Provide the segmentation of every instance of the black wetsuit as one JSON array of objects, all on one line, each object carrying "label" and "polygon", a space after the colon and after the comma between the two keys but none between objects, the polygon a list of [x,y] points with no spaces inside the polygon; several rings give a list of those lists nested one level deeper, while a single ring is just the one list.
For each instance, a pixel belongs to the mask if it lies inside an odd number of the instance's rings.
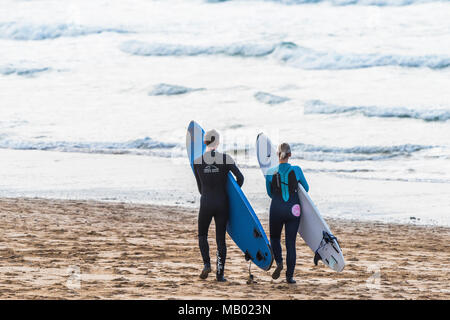
[{"label": "black wetsuit", "polygon": [[198,189],[201,195],[200,202],[200,207],[198,219],[198,233],[199,245],[204,264],[210,264],[209,247],[207,239],[208,231],[212,218],[214,217],[216,229],[216,239],[218,251],[217,254],[217,274],[223,273],[226,257],[226,246],[225,242],[226,228],[228,220],[228,198],[226,190],[227,180],[227,174],[231,171],[236,178],[238,185],[242,186],[244,178],[231,157],[213,150],[205,153],[202,157],[194,160],[194,173],[197,181]]}]

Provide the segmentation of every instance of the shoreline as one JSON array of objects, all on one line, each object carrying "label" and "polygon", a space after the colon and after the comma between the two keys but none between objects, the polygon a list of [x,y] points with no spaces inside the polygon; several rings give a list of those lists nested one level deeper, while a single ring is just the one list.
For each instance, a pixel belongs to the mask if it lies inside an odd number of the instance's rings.
[{"label": "shoreline", "polygon": [[[221,285],[215,281],[213,273],[207,280],[199,280],[198,275],[202,265],[196,237],[197,210],[180,207],[78,200],[65,200],[18,198],[0,198],[0,214],[2,218],[0,248],[0,298],[5,299],[295,299],[450,299],[449,272],[447,267],[450,260],[450,227],[405,225],[332,219],[326,220],[340,241],[347,264],[343,272],[335,273],[320,263],[316,268],[312,262],[313,254],[299,236],[297,240],[297,265],[295,273],[297,284],[293,286],[286,284],[283,276],[273,281],[270,272],[265,272],[253,265],[251,269],[257,283],[247,286],[248,266],[240,251],[227,235],[228,256],[226,266],[227,283]],[[211,259],[215,263],[214,227],[212,223],[209,236]],[[261,219],[264,229],[268,232],[267,219]]]},{"label": "shoreline", "polygon": [[[142,203],[164,205],[180,205],[188,207],[196,207],[199,195],[193,174],[186,159],[165,159],[161,158],[125,155],[118,157],[113,155],[68,153],[48,151],[20,151],[0,149],[0,154],[4,162],[2,178],[0,185],[0,198],[22,197],[27,198],[111,200],[121,202]],[[381,221],[423,225],[450,226],[450,218],[448,214],[450,206],[450,184],[439,184],[420,182],[386,181],[351,179],[324,172],[312,172],[305,175],[311,188],[310,196],[325,218],[342,218],[361,221]],[[263,177],[260,170],[255,168],[241,168],[245,178],[243,190],[259,217],[267,216],[270,200],[267,196]],[[304,169],[310,168],[308,163],[297,162]]]},{"label": "shoreline", "polygon": [[[157,207],[179,210],[197,215],[199,206],[198,200],[190,202],[182,202],[175,204],[167,203],[149,202],[136,200],[125,201],[122,199],[109,198],[97,199],[69,197],[65,198],[51,197],[44,197],[38,196],[34,197],[24,196],[0,196],[0,203],[4,200],[42,201],[59,202],[80,202],[104,204],[117,205],[142,206],[152,208],[159,208]],[[395,225],[408,227],[409,226],[415,227],[434,228],[448,230],[450,231],[450,226],[427,223],[414,224],[421,219],[415,219],[414,217],[407,222],[401,221],[395,221],[375,220],[377,219],[370,220],[362,218],[342,217],[337,218],[324,215],[323,217],[327,223],[330,221],[334,221],[344,223],[353,223],[375,225]],[[257,213],[258,219],[262,222],[268,222],[268,213],[262,216]]]}]

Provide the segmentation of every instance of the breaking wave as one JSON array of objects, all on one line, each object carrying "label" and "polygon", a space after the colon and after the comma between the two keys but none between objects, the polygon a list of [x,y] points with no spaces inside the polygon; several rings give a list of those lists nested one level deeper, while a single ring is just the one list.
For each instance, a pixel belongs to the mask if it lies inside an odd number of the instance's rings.
[{"label": "breaking wave", "polygon": [[373,106],[339,106],[323,102],[319,100],[311,100],[306,102],[304,109],[304,114],[361,114],[367,117],[394,118],[404,118],[417,119],[427,121],[446,121],[450,119],[450,110],[446,109],[428,109],[418,110],[401,107],[385,108]]},{"label": "breaking wave", "polygon": [[36,75],[36,74],[46,72],[51,70],[52,69],[48,67],[44,67],[38,68],[39,67],[33,68],[18,67],[10,66],[6,66],[4,67],[0,67],[0,74],[3,75],[15,75],[29,77]]},{"label": "breaking wave", "polygon": [[203,90],[205,89],[199,88],[190,88],[182,86],[162,83],[155,85],[151,91],[150,90],[149,95],[154,96],[167,95],[165,96],[178,95],[183,94],[195,91]]},{"label": "breaking wave", "polygon": [[9,139],[4,137],[0,141],[0,148],[4,149],[25,150],[39,150],[48,151],[71,152],[90,153],[113,154],[131,154],[148,155],[165,156],[170,155],[172,149],[179,147],[178,144],[173,143],[161,142],[148,137],[125,142],[80,142],[58,141],[45,141],[38,139],[25,141]]},{"label": "breaking wave", "polygon": [[93,34],[98,34],[107,32],[120,33],[129,33],[129,31],[124,29],[116,28],[92,27],[73,24],[43,24],[39,25],[27,23],[5,22],[0,24],[0,38],[15,40],[39,40],[54,39],[62,37],[72,37],[83,36]]},{"label": "breaking wave", "polygon": [[188,56],[211,55],[222,55],[248,57],[262,57],[271,54],[275,49],[274,45],[266,44],[259,45],[249,44],[235,44],[219,46],[201,46],[174,44],[152,43],[141,42],[143,41],[130,40],[121,44],[120,49],[124,52],[135,55],[146,56]]},{"label": "breaking wave", "polygon": [[271,105],[275,104],[279,104],[290,100],[289,98],[275,95],[269,93],[263,92],[256,92],[254,95],[255,99],[259,101],[260,102]]},{"label": "breaking wave", "polygon": [[130,40],[121,44],[120,49],[124,52],[134,55],[145,56],[187,56],[220,55],[236,57],[250,58],[271,57],[280,63],[304,69],[317,70],[327,69],[331,70],[350,69],[390,66],[394,66],[412,68],[424,67],[432,69],[443,69],[450,66],[450,55],[430,55],[414,56],[387,54],[370,53],[364,54],[328,52],[315,50],[299,46],[292,42],[283,42],[276,44],[235,44],[215,46],[186,45],[176,44],[148,43],[134,40]]},{"label": "breaking wave", "polygon": [[409,156],[413,153],[419,151],[434,148],[431,146],[409,144],[389,146],[365,146],[343,147],[320,146],[300,143],[292,143],[291,145],[293,158],[296,158],[315,161],[330,161],[334,162],[351,161],[372,161],[383,160],[401,156]]},{"label": "breaking wave", "polygon": [[[184,157],[186,153],[184,146],[178,143],[164,142],[147,137],[139,139],[122,142],[97,142],[93,141],[82,142],[60,141],[51,141],[45,140],[45,137],[36,137],[35,139],[23,140],[14,139],[6,135],[0,135],[0,148],[4,149],[25,150],[32,150],[85,153],[110,154],[128,154],[148,156],[167,157]],[[435,148],[435,146],[408,144],[389,146],[367,146],[339,147],[315,145],[299,143],[291,143],[292,154],[293,158],[315,161],[329,161],[333,162],[354,161],[372,161],[383,160],[401,156],[406,157],[423,150]],[[250,151],[244,146],[240,149],[233,145],[233,148],[225,151],[231,154],[242,153],[246,153]]]}]

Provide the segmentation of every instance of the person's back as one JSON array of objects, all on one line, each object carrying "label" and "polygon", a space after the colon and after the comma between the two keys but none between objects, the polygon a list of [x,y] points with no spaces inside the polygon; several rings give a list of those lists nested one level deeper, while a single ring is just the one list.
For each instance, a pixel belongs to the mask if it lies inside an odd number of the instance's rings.
[{"label": "person's back", "polygon": [[279,165],[270,169],[267,173],[266,178],[266,187],[268,195],[271,199],[269,222],[270,228],[270,239],[277,267],[271,276],[275,279],[278,278],[283,267],[282,252],[280,240],[283,227],[285,227],[285,239],[287,252],[286,256],[287,264],[286,279],[288,283],[295,283],[293,277],[296,260],[296,251],[295,247],[296,237],[299,228],[301,211],[300,202],[297,192],[299,183],[308,191],[309,187],[307,182],[300,167],[289,164],[288,160],[291,155],[290,146],[286,143],[282,143],[278,148],[277,152],[279,159]]},{"label": "person's back", "polygon": [[225,241],[226,227],[228,220],[228,198],[226,190],[229,171],[231,171],[236,178],[238,185],[242,186],[244,178],[231,157],[215,150],[219,143],[219,135],[214,129],[205,134],[204,141],[207,146],[206,152],[200,157],[194,160],[194,172],[197,183],[198,189],[201,195],[200,202],[200,207],[198,219],[198,230],[199,246],[204,264],[204,268],[200,277],[205,280],[211,270],[208,241],[207,238],[209,227],[213,217],[214,218],[216,227],[217,257],[217,270],[216,277],[218,281],[226,281],[224,277],[224,269],[226,257],[226,245]]},{"label": "person's back", "polygon": [[297,198],[298,183],[301,183],[307,192],[309,187],[307,182],[301,169],[299,166],[293,166],[288,163],[280,163],[280,164],[268,170],[266,177],[266,189],[268,194],[271,198],[276,197],[282,198],[286,203],[293,198],[291,197]]},{"label": "person's back", "polygon": [[227,201],[226,186],[228,173],[231,171],[236,176],[237,182],[241,187],[243,183],[243,177],[236,166],[233,159],[227,155],[213,150],[205,152],[201,157],[194,160],[194,171],[197,181],[199,191],[203,198],[220,200]]}]

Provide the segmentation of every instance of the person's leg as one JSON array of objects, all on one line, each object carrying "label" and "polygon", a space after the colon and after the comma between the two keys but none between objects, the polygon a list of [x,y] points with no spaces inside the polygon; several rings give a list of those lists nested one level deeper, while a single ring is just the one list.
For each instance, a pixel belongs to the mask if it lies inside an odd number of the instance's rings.
[{"label": "person's leg", "polygon": [[283,264],[281,244],[280,241],[283,224],[282,220],[280,218],[280,212],[279,212],[276,204],[272,201],[270,208],[269,222],[270,234],[270,240],[273,253],[275,261],[276,261],[277,267],[273,273],[272,276],[273,279],[277,279],[279,277],[280,273],[283,268]]},{"label": "person's leg", "polygon": [[210,224],[212,219],[212,215],[210,211],[205,205],[201,204],[198,219],[198,238],[199,246],[204,264],[206,265],[210,265],[209,246],[207,237]]},{"label": "person's leg", "polygon": [[228,209],[226,207],[216,211],[218,212],[214,215],[216,230],[217,255],[217,280],[221,281],[225,281],[224,277],[223,279],[227,251],[226,244],[226,228],[228,220]]},{"label": "person's leg", "polygon": [[300,217],[292,217],[285,223],[285,234],[286,248],[287,252],[286,259],[287,268],[286,273],[286,277],[287,281],[292,280],[296,263],[296,239],[300,221]]}]

